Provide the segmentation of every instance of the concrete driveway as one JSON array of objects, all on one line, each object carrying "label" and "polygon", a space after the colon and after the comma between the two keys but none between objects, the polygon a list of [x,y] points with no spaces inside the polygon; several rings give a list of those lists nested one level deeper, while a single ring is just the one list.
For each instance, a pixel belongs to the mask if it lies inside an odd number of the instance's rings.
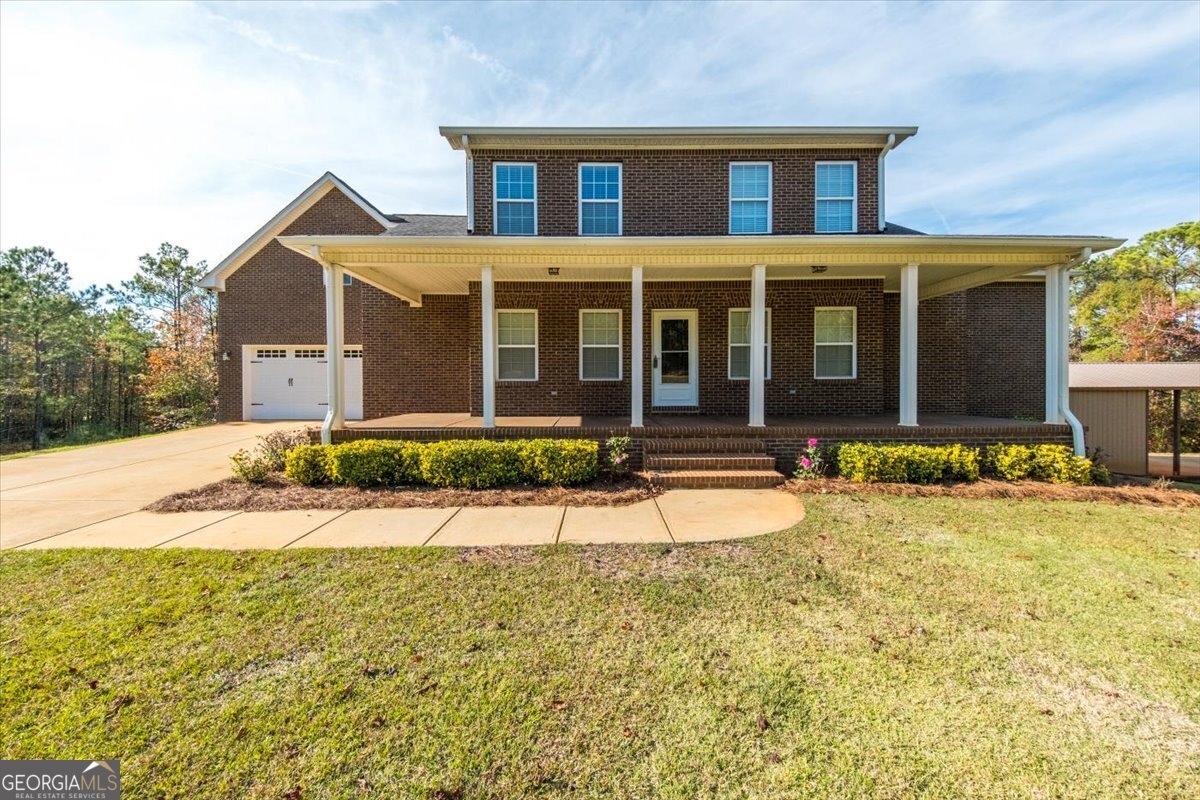
[{"label": "concrete driveway", "polygon": [[290,421],[229,423],[0,462],[0,549],[7,549],[85,526],[133,513],[143,506],[170,493],[195,488],[230,475],[229,456],[239,449],[252,447],[257,437],[275,430],[299,429],[312,423]]}]

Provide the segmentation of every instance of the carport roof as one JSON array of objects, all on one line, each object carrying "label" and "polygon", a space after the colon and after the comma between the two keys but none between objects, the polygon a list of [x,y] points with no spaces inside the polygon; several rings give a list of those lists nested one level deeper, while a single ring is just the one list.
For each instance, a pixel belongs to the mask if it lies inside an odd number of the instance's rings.
[{"label": "carport roof", "polygon": [[1200,389],[1200,362],[1125,363],[1103,362],[1099,363],[1071,363],[1069,369],[1069,384],[1071,389],[1138,389],[1157,390],[1180,389]]}]

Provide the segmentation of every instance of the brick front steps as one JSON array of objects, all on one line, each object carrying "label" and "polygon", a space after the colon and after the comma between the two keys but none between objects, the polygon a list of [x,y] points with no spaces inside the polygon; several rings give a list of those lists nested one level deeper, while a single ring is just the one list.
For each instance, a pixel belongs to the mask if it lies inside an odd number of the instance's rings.
[{"label": "brick front steps", "polygon": [[766,454],[761,442],[753,439],[679,439],[647,439],[644,443],[645,474],[650,483],[669,488],[768,488],[781,484],[786,479],[776,469],[776,459]]}]

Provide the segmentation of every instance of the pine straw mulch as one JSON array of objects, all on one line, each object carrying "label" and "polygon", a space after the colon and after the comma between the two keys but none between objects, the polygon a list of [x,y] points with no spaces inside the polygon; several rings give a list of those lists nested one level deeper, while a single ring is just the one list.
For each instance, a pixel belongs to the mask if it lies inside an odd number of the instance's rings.
[{"label": "pine straw mulch", "polygon": [[783,487],[787,490],[803,494],[863,494],[911,497],[942,497],[975,499],[1062,500],[1097,502],[1111,504],[1130,504],[1182,508],[1200,508],[1200,494],[1192,491],[1126,482],[1114,479],[1114,486],[1080,486],[1055,484],[1037,481],[1023,481],[1011,482],[983,479],[975,482],[925,485],[890,483],[858,483],[842,478],[823,478],[812,480],[789,480]]},{"label": "pine straw mulch", "polygon": [[146,506],[144,510],[157,512],[218,511],[269,511],[325,509],[346,510],[388,508],[443,508],[459,506],[624,506],[650,498],[661,491],[637,477],[616,481],[598,480],[585,486],[573,487],[514,486],[487,490],[443,489],[428,487],[408,487],[365,489],[346,487],[307,487],[291,483],[280,477],[273,476],[262,484],[249,484],[234,478],[229,478],[194,489],[169,495]]}]

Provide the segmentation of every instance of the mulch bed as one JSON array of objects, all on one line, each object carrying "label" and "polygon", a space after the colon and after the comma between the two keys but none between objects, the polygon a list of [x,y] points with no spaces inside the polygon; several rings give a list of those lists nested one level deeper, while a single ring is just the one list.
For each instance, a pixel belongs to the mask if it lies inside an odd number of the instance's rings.
[{"label": "mulch bed", "polygon": [[1133,482],[1116,483],[1112,486],[1085,486],[1063,485],[1034,481],[1009,482],[983,479],[976,482],[926,485],[887,483],[857,483],[839,477],[811,480],[789,480],[784,489],[803,494],[863,494],[911,497],[938,497],[988,499],[1019,499],[1088,501],[1112,504],[1131,504],[1183,508],[1200,508],[1200,493],[1184,490],[1142,485]]},{"label": "mulch bed", "polygon": [[647,499],[662,491],[635,477],[614,481],[599,480],[585,486],[570,487],[515,486],[487,490],[443,489],[428,487],[407,487],[368,489],[345,487],[307,487],[291,483],[280,477],[272,477],[265,483],[256,485],[229,478],[195,489],[169,495],[147,506],[144,510],[160,512],[213,511],[268,511],[324,509],[345,510],[384,508],[442,508],[460,506],[624,506]]}]

